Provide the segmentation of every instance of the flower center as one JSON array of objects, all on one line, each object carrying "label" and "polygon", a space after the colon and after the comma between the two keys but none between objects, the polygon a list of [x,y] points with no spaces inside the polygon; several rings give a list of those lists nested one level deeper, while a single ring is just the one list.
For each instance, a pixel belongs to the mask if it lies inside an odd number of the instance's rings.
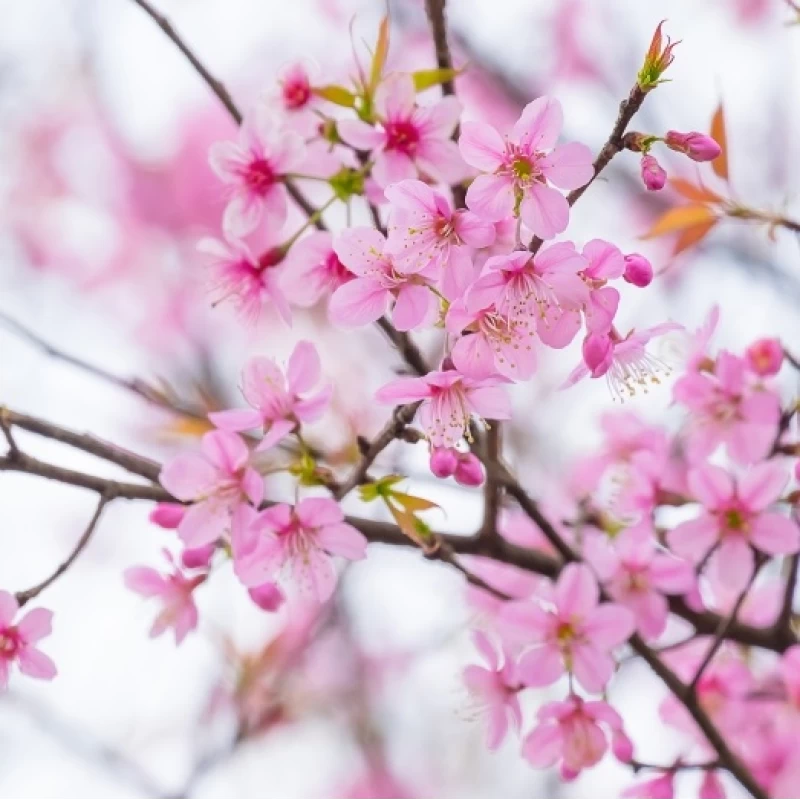
[{"label": "flower center", "polygon": [[743,532],[746,530],[748,521],[746,515],[739,509],[732,508],[722,512],[722,519],[726,530],[732,532]]},{"label": "flower center", "polygon": [[568,647],[576,638],[576,632],[572,624],[567,622],[561,622],[556,629],[556,640],[559,647],[563,649]]},{"label": "flower center", "polygon": [[275,266],[282,262],[285,256],[283,249],[279,247],[275,247],[264,252],[258,259],[256,271],[258,272],[262,272]]},{"label": "flower center", "polygon": [[310,87],[306,82],[298,81],[288,82],[283,85],[283,97],[285,108],[295,110],[301,108],[309,102],[311,95],[311,91]]},{"label": "flower center", "polygon": [[244,179],[246,184],[251,191],[259,195],[264,196],[272,185],[276,184],[278,179],[270,165],[266,159],[261,158],[250,162],[244,174]]},{"label": "flower center", "polygon": [[345,267],[334,252],[330,252],[327,256],[324,262],[324,267],[329,277],[337,282],[337,284],[346,282],[353,277],[353,273]]},{"label": "flower center", "polygon": [[14,628],[10,628],[0,633],[0,658],[8,659],[14,657],[19,647],[19,637]]},{"label": "flower center", "polygon": [[396,150],[411,156],[415,151],[420,138],[417,128],[410,121],[404,120],[385,123],[385,131],[387,139],[386,144],[386,150]]}]

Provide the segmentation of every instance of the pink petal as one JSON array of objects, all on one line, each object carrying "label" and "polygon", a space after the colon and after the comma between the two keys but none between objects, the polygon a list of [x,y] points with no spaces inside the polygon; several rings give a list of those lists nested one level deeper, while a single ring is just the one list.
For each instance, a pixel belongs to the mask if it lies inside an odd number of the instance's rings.
[{"label": "pink petal", "polygon": [[496,648],[492,644],[487,635],[482,631],[473,631],[472,638],[473,643],[483,657],[492,672],[492,678],[494,681],[494,673],[500,668],[499,660]]},{"label": "pink petal", "polygon": [[406,153],[395,150],[385,150],[376,155],[372,171],[372,175],[379,186],[384,187],[399,181],[416,177],[417,171],[413,161]]},{"label": "pink petal", "polygon": [[492,222],[498,222],[507,218],[512,214],[514,207],[513,183],[511,178],[507,176],[489,175],[479,175],[471,184],[467,190],[466,201],[469,208],[482,219]]},{"label": "pink petal", "polygon": [[703,559],[718,539],[719,535],[718,525],[714,518],[705,514],[696,519],[681,523],[667,533],[667,542],[671,550],[695,564]]},{"label": "pink petal", "polygon": [[[464,299],[466,309],[473,314],[487,308],[498,300],[507,283],[507,278],[501,270],[492,270],[481,275],[469,288]],[[462,328],[467,326],[462,324]],[[466,324],[473,321],[469,320]]]},{"label": "pink petal", "polygon": [[612,649],[628,639],[633,634],[635,627],[635,620],[629,610],[617,604],[605,603],[590,612],[588,617],[580,628],[596,647],[607,650]]},{"label": "pink petal", "polygon": [[560,726],[552,723],[539,724],[525,739],[522,748],[522,754],[531,765],[537,768],[544,768],[552,766],[561,756],[563,745],[563,734]]},{"label": "pink petal", "polygon": [[248,360],[242,373],[242,393],[249,404],[255,408],[262,409],[270,409],[276,405],[275,400],[277,396],[282,396],[285,385],[283,373],[274,360],[266,357],[258,356]]},{"label": "pink petal", "polygon": [[223,216],[223,229],[228,236],[242,237],[252,232],[258,227],[263,215],[264,205],[262,199],[257,195],[250,193],[247,189],[242,189],[233,196],[226,207]]},{"label": "pink petal", "polygon": [[668,606],[665,596],[653,591],[647,591],[629,595],[624,604],[634,613],[638,629],[641,635],[649,641],[660,636],[666,628],[668,616]]},{"label": "pink petal", "polygon": [[230,512],[227,506],[212,498],[210,500],[192,505],[188,510],[178,528],[178,533],[183,542],[190,548],[199,547],[215,541],[221,537],[229,525],[230,519]]},{"label": "pink petal", "polygon": [[500,619],[503,624],[525,635],[528,643],[542,642],[553,628],[555,623],[554,616],[532,602],[524,601],[515,601],[504,604],[500,613]]},{"label": "pink petal", "polygon": [[184,606],[175,622],[174,629],[175,639],[176,645],[180,645],[188,634],[197,627],[198,621],[198,610],[193,600],[189,598]]},{"label": "pink petal", "polygon": [[369,278],[357,278],[341,286],[334,292],[330,300],[329,309],[329,316],[332,322],[343,327],[359,327],[376,321],[385,313],[391,300],[392,296],[390,292],[375,281]]},{"label": "pink petal", "polygon": [[505,420],[511,418],[511,406],[510,399],[505,389],[499,386],[486,386],[468,390],[467,399],[471,410],[483,419],[494,420]]},{"label": "pink petal", "polygon": [[462,123],[458,145],[464,159],[467,163],[483,172],[491,173],[497,170],[503,163],[505,144],[499,133],[490,125],[479,122],[469,121]]},{"label": "pink petal", "polygon": [[18,603],[14,595],[6,591],[2,590],[0,593],[0,628],[8,626],[13,622],[19,608]]},{"label": "pink petal", "polygon": [[337,555],[352,561],[362,559],[366,557],[367,540],[363,534],[351,525],[343,522],[323,527],[318,530],[316,538],[318,546],[332,555]]},{"label": "pink petal", "polygon": [[738,594],[745,588],[753,573],[754,565],[754,559],[753,552],[749,544],[742,538],[729,538],[722,539],[720,546],[710,560],[709,568],[719,581],[723,581],[732,593]]},{"label": "pink petal", "polygon": [[280,419],[274,421],[269,427],[265,434],[255,449],[255,452],[263,452],[272,448],[287,436],[294,431],[297,426],[293,420],[285,419]]},{"label": "pink petal", "polygon": [[582,618],[586,616],[597,607],[599,596],[597,581],[589,568],[585,565],[569,564],[564,569],[559,577],[555,587],[555,601],[560,617],[571,617]]},{"label": "pink petal", "polygon": [[594,239],[586,243],[583,249],[583,254],[589,261],[589,272],[593,278],[602,279],[611,279],[621,277],[625,271],[625,261],[622,252],[612,243],[599,239]]},{"label": "pink petal", "polygon": [[539,161],[540,168],[549,181],[561,189],[570,190],[578,188],[589,182],[594,174],[591,151],[583,144],[572,142],[556,148],[547,156]]},{"label": "pink petal", "polygon": [[505,707],[501,705],[491,705],[488,710],[488,725],[486,745],[488,750],[493,751],[497,749],[506,737],[508,730],[508,716]]},{"label": "pink petal", "polygon": [[240,488],[245,497],[255,506],[259,505],[264,497],[264,482],[263,478],[259,472],[249,466],[244,472],[240,482]]},{"label": "pink petal", "polygon": [[375,393],[375,397],[380,403],[394,404],[410,403],[430,397],[432,392],[431,387],[423,378],[400,378],[385,385]]},{"label": "pink petal", "polygon": [[249,450],[243,439],[236,434],[223,431],[212,431],[203,435],[201,442],[201,450],[211,464],[215,466],[226,475],[232,475],[244,467],[249,458]]},{"label": "pink petal", "polygon": [[778,513],[769,512],[760,514],[750,521],[750,537],[751,543],[763,552],[769,555],[782,555],[797,552],[800,547],[800,531],[793,521]]},{"label": "pink petal", "polygon": [[4,657],[0,659],[0,691],[5,691],[8,686],[10,661]]},{"label": "pink petal", "polygon": [[318,603],[322,604],[330,598],[336,588],[337,576],[329,557],[318,549],[310,548],[305,555],[292,560],[292,572],[301,593],[314,598]]},{"label": "pink petal", "polygon": [[562,655],[556,646],[546,644],[530,650],[522,655],[517,666],[517,676],[524,685],[530,687],[541,687],[550,685],[560,678],[565,671]]},{"label": "pink petal", "polygon": [[528,190],[520,207],[520,214],[524,223],[531,229],[535,235],[545,240],[552,238],[566,229],[569,219],[569,207],[565,197],[558,190],[542,184],[536,184]]},{"label": "pink petal", "polygon": [[249,154],[243,152],[237,143],[229,141],[213,143],[209,149],[209,164],[217,176],[226,183],[238,183],[241,179],[241,174],[249,162]]},{"label": "pink petal", "polygon": [[180,454],[165,464],[160,473],[159,480],[163,487],[179,500],[188,501],[204,495],[215,485],[217,478],[217,470],[198,454]]},{"label": "pink petal", "polygon": [[537,319],[537,332],[542,342],[549,347],[559,349],[563,348],[571,343],[581,327],[581,316],[579,312],[560,308],[558,309],[549,309],[544,320]]},{"label": "pink petal", "polygon": [[43,608],[37,608],[30,611],[22,618],[17,627],[19,632],[27,643],[32,644],[51,634],[52,630],[52,622],[53,612]]},{"label": "pink petal", "polygon": [[307,341],[301,341],[295,347],[290,357],[288,365],[287,376],[289,391],[296,395],[302,394],[311,390],[320,379],[321,371],[320,359],[316,349],[312,343]]},{"label": "pink petal", "polygon": [[296,515],[305,528],[314,528],[343,522],[344,516],[342,509],[336,501],[330,498],[314,498],[302,499],[295,508]]},{"label": "pink petal", "polygon": [[688,484],[693,496],[708,509],[717,509],[734,496],[735,489],[733,481],[728,472],[718,466],[707,464],[690,471],[688,477]]},{"label": "pink petal", "polygon": [[495,355],[485,336],[478,334],[469,334],[459,338],[451,352],[451,356],[457,369],[467,376],[478,378],[486,378],[496,373],[495,364]]},{"label": "pink petal", "polygon": [[384,193],[387,200],[394,206],[410,212],[426,214],[434,217],[438,215],[435,192],[426,184],[416,179],[411,179],[398,182],[387,187]]},{"label": "pink petal", "polygon": [[650,564],[649,573],[651,582],[658,589],[669,594],[682,594],[690,590],[694,584],[694,571],[689,563],[666,555],[656,554]]},{"label": "pink petal", "polygon": [[337,120],[337,132],[344,142],[360,150],[369,151],[381,145],[385,140],[385,134],[372,126],[360,120],[350,119]]},{"label": "pink petal", "polygon": [[409,117],[414,110],[416,99],[416,93],[411,75],[407,73],[395,73],[382,81],[375,95],[375,106],[380,116],[390,120]]},{"label": "pink petal", "polygon": [[444,183],[451,184],[457,183],[469,176],[471,172],[464,162],[456,143],[450,140],[427,140],[421,142],[418,146],[415,158],[418,166],[424,172]]},{"label": "pink petal", "polygon": [[452,135],[459,120],[462,109],[460,101],[452,95],[444,97],[432,105],[420,108],[419,112],[423,137],[434,137],[440,139],[449,139]]},{"label": "pink petal", "polygon": [[392,319],[395,326],[399,331],[410,331],[426,322],[430,322],[432,314],[435,314],[437,306],[436,298],[426,286],[406,284],[398,292],[395,304],[392,313]]},{"label": "pink petal", "polygon": [[166,579],[155,570],[148,567],[132,567],[125,570],[124,575],[124,581],[127,588],[146,597],[160,596],[165,593],[168,586]]},{"label": "pink petal", "polygon": [[483,220],[476,214],[462,209],[455,217],[455,230],[459,237],[469,246],[475,248],[485,248],[494,243],[496,236],[495,226]]},{"label": "pink petal", "polygon": [[347,229],[333,240],[333,249],[341,262],[356,275],[365,276],[376,270],[380,272],[385,261],[384,253],[386,242],[385,238],[380,232],[373,228],[362,226]]},{"label": "pink petal", "polygon": [[557,140],[563,126],[563,113],[560,102],[554,98],[544,96],[538,98],[525,106],[519,119],[515,124],[510,137],[528,152],[546,150],[551,149]]},{"label": "pink petal", "polygon": [[741,501],[752,511],[761,511],[777,501],[787,484],[789,476],[786,470],[781,464],[774,462],[766,462],[752,466],[739,481],[737,494]]},{"label": "pink petal", "polygon": [[223,411],[209,413],[208,418],[218,429],[230,432],[239,432],[261,427],[263,423],[262,415],[257,411],[253,409],[232,409]]},{"label": "pink petal", "polygon": [[598,693],[604,689],[613,675],[614,667],[614,660],[605,652],[600,650],[591,644],[575,644],[572,650],[574,674],[579,683],[589,692]]},{"label": "pink petal", "polygon": [[52,680],[57,674],[57,669],[51,658],[35,648],[27,647],[20,651],[18,658],[19,669],[23,673],[31,677],[44,680]]}]

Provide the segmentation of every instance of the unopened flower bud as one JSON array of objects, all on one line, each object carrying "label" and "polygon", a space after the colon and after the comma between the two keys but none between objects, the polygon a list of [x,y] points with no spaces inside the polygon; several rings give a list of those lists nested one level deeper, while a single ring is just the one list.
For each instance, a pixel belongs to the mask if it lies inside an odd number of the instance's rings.
[{"label": "unopened flower bud", "polygon": [[784,354],[782,346],[779,340],[775,338],[764,338],[753,343],[746,351],[745,358],[748,368],[756,374],[765,377],[777,374],[780,370],[783,362]]},{"label": "unopened flower bud", "polygon": [[430,458],[430,468],[432,473],[439,478],[447,478],[451,476],[455,473],[459,463],[459,454],[454,448],[435,448],[432,452]]},{"label": "unopened flower bud", "polygon": [[276,611],[281,607],[285,600],[285,596],[279,587],[274,582],[268,582],[256,587],[250,588],[248,591],[249,595],[255,604],[263,610],[272,612]]},{"label": "unopened flower bud", "polygon": [[671,64],[674,59],[673,50],[679,42],[672,43],[669,37],[663,36],[662,32],[663,20],[658,26],[654,34],[642,67],[637,75],[637,83],[639,88],[646,93],[662,82],[662,75]]},{"label": "unopened flower bud", "polygon": [[177,503],[163,502],[157,504],[154,509],[150,512],[149,519],[151,522],[165,529],[176,529],[182,520],[186,511],[186,507]]},{"label": "unopened flower bud", "polygon": [[667,176],[666,172],[652,155],[644,155],[641,161],[641,173],[642,179],[646,187],[650,191],[657,191],[662,189],[665,185]]},{"label": "unopened flower bud", "polygon": [[459,454],[459,460],[454,475],[456,481],[463,486],[476,487],[482,484],[485,476],[481,462],[472,452],[468,453]]},{"label": "unopened flower bud", "polygon": [[590,334],[585,337],[582,349],[583,358],[586,365],[590,371],[592,378],[597,378],[605,374],[611,365],[613,353],[613,344],[610,337],[606,334]]},{"label": "unopened flower bud", "polygon": [[673,130],[667,132],[664,138],[665,144],[672,150],[683,153],[693,160],[699,162],[713,161],[721,154],[721,148],[717,141],[710,136],[695,131],[682,133]]},{"label": "unopened flower bud", "polygon": [[637,253],[632,253],[625,256],[625,271],[623,277],[625,281],[640,288],[644,288],[650,284],[653,278],[653,267],[649,260]]},{"label": "unopened flower bud", "polygon": [[201,547],[185,549],[181,555],[181,562],[186,568],[193,569],[204,568],[208,566],[215,551],[215,543],[211,543]]}]

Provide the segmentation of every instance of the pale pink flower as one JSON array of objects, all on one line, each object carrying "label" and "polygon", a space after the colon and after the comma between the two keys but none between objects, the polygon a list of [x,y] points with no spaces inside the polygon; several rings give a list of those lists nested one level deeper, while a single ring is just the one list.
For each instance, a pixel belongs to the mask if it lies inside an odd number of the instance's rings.
[{"label": "pale pink flower", "polygon": [[383,81],[376,91],[374,104],[378,122],[374,127],[360,120],[348,119],[337,121],[337,132],[346,143],[360,150],[369,151],[373,161],[372,174],[381,188],[402,180],[417,177],[418,170],[443,183],[453,184],[465,177],[466,170],[456,145],[451,139],[461,112],[461,105],[455,97],[447,96],[428,106],[418,106],[411,74],[395,74]]},{"label": "pale pink flower", "polygon": [[592,155],[584,144],[570,143],[554,148],[563,124],[563,115],[560,103],[553,98],[540,97],[526,106],[508,138],[504,139],[493,126],[479,122],[466,122],[462,125],[459,146],[466,162],[486,174],[478,176],[468,188],[467,203],[470,209],[489,221],[498,221],[513,215],[518,216],[533,233],[543,239],[548,239],[565,230],[568,224],[569,208],[565,197],[547,182],[562,189],[576,189],[587,183],[593,176]]},{"label": "pale pink flower", "polygon": [[210,282],[212,290],[218,293],[214,305],[232,297],[237,310],[247,322],[254,323],[259,317],[262,309],[268,302],[272,302],[286,324],[291,324],[291,311],[280,284],[278,265],[282,262],[285,253],[279,248],[268,249],[257,259],[243,241],[230,238],[226,241],[206,237],[198,243],[198,250],[209,256],[211,277]]},{"label": "pale pink flower", "polygon": [[208,418],[219,428],[226,431],[238,432],[258,428],[263,429],[264,436],[256,448],[257,453],[272,447],[304,423],[314,422],[323,414],[332,394],[332,386],[328,383],[315,393],[311,394],[321,378],[321,363],[316,349],[311,342],[303,341],[296,345],[289,359],[285,374],[274,360],[264,357],[256,357],[249,360],[242,373],[242,393],[252,409],[236,409],[210,413]]},{"label": "pale pink flower", "polygon": [[198,623],[198,614],[193,595],[194,590],[207,579],[206,573],[190,577],[183,573],[174,563],[170,553],[163,551],[172,568],[168,574],[162,574],[150,567],[138,566],[128,568],[124,573],[125,585],[131,590],[147,598],[156,597],[163,606],[156,618],[150,632],[150,637],[157,637],[170,628],[173,629],[176,645],[180,645],[188,633],[196,628]]},{"label": "pale pink flower", "polygon": [[282,573],[288,573],[300,591],[321,603],[330,598],[336,586],[336,572],[330,556],[340,556],[351,561],[363,559],[366,554],[367,541],[363,534],[346,522],[340,506],[331,498],[304,498],[295,507],[285,504],[278,504],[261,512],[245,523],[237,537],[237,575],[246,587],[254,587],[279,578]]},{"label": "pale pink flower", "polygon": [[30,677],[45,680],[52,680],[57,674],[56,667],[50,657],[40,651],[37,646],[40,640],[50,635],[53,612],[43,608],[33,609],[24,614],[20,620],[14,624],[14,619],[19,611],[19,605],[14,595],[6,591],[0,591],[0,691],[7,689],[11,666],[16,663],[20,671]]},{"label": "pale pink flower", "polygon": [[466,210],[454,211],[450,202],[444,196],[418,180],[406,180],[389,186],[384,193],[392,208],[387,249],[404,272],[418,272],[432,266],[438,274],[443,294],[449,299],[460,297],[473,278],[473,268],[470,249],[489,247],[495,240],[494,226]]},{"label": "pale pink flower", "polygon": [[487,718],[487,746],[489,750],[496,750],[502,743],[508,733],[509,721],[518,732],[522,724],[522,712],[517,694],[522,687],[517,684],[513,659],[507,651],[501,652],[502,664],[495,648],[483,632],[478,631],[473,633],[473,641],[489,668],[473,665],[467,666],[463,672],[463,679],[470,693]]},{"label": "pale pink flower", "polygon": [[771,556],[797,552],[800,547],[800,531],[791,520],[779,513],[766,510],[778,501],[789,477],[785,467],[773,462],[764,462],[752,467],[738,480],[721,467],[707,464],[692,470],[688,476],[689,489],[693,498],[703,505],[703,511],[698,518],[681,523],[667,533],[667,542],[675,553],[697,564],[715,548],[709,567],[730,586],[743,590],[752,575],[754,566],[753,547]]},{"label": "pale pink flower", "polygon": [[166,463],[161,471],[160,482],[176,499],[192,503],[178,526],[178,534],[188,547],[199,547],[218,540],[229,528],[232,515],[237,507],[248,501],[256,505],[262,501],[264,492],[263,479],[256,470],[249,466],[250,451],[244,441],[237,434],[224,431],[210,431],[201,438],[200,452],[180,454]]},{"label": "pale pink flower", "polygon": [[509,398],[501,384],[502,378],[473,379],[454,369],[444,369],[439,371],[433,371],[421,378],[400,378],[385,385],[376,394],[377,401],[388,404],[410,403],[422,401],[419,413],[421,423],[433,447],[455,447],[469,432],[470,419],[474,415],[484,419],[505,420],[510,418],[511,410]]},{"label": "pale pink flower", "polygon": [[[265,101],[274,107],[276,103],[280,105],[283,118],[289,127],[307,138],[317,133],[323,121],[316,111],[323,101],[314,92],[313,82],[319,78],[319,69],[316,64],[308,61],[297,61],[285,65],[278,72],[277,89],[272,91]],[[309,174],[308,170],[304,169],[305,174]]]},{"label": "pale pink flower", "polygon": [[654,800],[666,800],[675,796],[674,781],[675,773],[671,771],[662,773],[643,781],[634,784],[630,786],[621,793],[621,797],[633,799],[638,798],[651,798]]},{"label": "pale pink flower", "polygon": [[742,465],[766,458],[774,442],[780,417],[780,399],[774,392],[761,386],[748,384],[745,361],[723,350],[717,357],[712,373],[698,370],[685,375],[676,382],[673,391],[674,400],[691,410],[686,432],[687,455],[690,462],[698,462],[710,456],[719,445],[724,443],[731,458]]},{"label": "pale pink flower", "polygon": [[646,346],[653,338],[682,328],[680,324],[668,322],[636,332],[632,330],[624,339],[615,334],[589,334],[586,338],[583,349],[584,361],[568,377],[561,388],[568,388],[589,375],[594,379],[605,375],[612,397],[616,400],[624,401],[625,397],[634,397],[638,388],[647,393],[649,384],[659,385],[663,377],[670,374],[671,370],[667,362],[647,352]]},{"label": "pale pink flower", "polygon": [[597,765],[609,749],[608,737],[610,733],[612,753],[621,761],[629,761],[632,756],[632,744],[624,732],[622,719],[610,705],[602,701],[586,701],[572,693],[566,700],[547,703],[540,708],[537,714],[539,723],[524,740],[522,751],[524,757],[535,767],[541,768],[548,767],[560,762],[560,773],[563,780],[573,780],[585,769]]},{"label": "pale pink flower", "polygon": [[219,142],[212,145],[209,155],[210,164],[220,179],[230,187],[232,196],[225,210],[223,221],[223,230],[235,236],[243,236],[253,231],[264,220],[279,228],[285,220],[287,212],[287,193],[283,182],[286,174],[300,167],[304,158],[304,146],[302,138],[295,132],[280,128],[262,106],[242,123],[236,142]]},{"label": "pale pink flower", "polygon": [[329,309],[330,318],[336,324],[349,327],[366,325],[379,319],[394,301],[392,316],[394,325],[398,330],[407,331],[433,320],[438,312],[438,300],[427,285],[427,274],[404,272],[387,251],[385,237],[374,228],[358,227],[345,230],[334,242],[334,248],[339,258],[357,277],[337,289],[331,298]]},{"label": "pale pink flower", "polygon": [[665,594],[683,594],[691,590],[696,582],[692,564],[656,550],[656,542],[650,530],[630,528],[617,536],[612,547],[599,558],[589,560],[611,597],[634,613],[639,634],[648,639],[658,638],[666,628],[669,610]]},{"label": "pale pink flower", "polygon": [[763,338],[750,345],[745,354],[745,360],[748,368],[755,374],[764,377],[776,375],[780,371],[784,358],[784,351],[779,339],[773,338]]},{"label": "pale pink flower", "polygon": [[342,285],[354,279],[354,274],[342,264],[333,247],[333,239],[331,233],[326,231],[317,231],[304,238],[292,247],[287,257],[281,277],[281,285],[292,304],[304,307],[309,307],[331,294]]},{"label": "pale pink flower", "polygon": [[599,588],[596,580],[586,565],[570,564],[564,568],[555,585],[549,602],[536,603],[515,601],[508,603],[502,615],[505,622],[526,635],[531,646],[522,656],[518,664],[518,676],[523,684],[537,687],[552,684],[567,672],[574,674],[579,683],[590,692],[601,692],[614,672],[614,661],[609,652],[629,638],[635,627],[634,615],[627,609],[615,603],[599,603]]}]

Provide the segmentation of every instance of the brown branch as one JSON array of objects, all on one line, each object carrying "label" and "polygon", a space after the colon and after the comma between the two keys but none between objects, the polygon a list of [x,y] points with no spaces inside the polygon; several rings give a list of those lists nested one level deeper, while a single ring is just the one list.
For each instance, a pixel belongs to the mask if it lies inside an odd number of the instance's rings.
[{"label": "brown branch", "polygon": [[792,555],[789,559],[789,567],[787,571],[786,581],[782,606],[778,617],[775,622],[775,627],[777,631],[786,633],[793,638],[792,624],[793,606],[793,602],[798,576],[798,568],[800,565],[800,553]]},{"label": "brown branch", "polygon": [[28,589],[16,593],[17,601],[21,607],[40,594],[62,576],[72,565],[88,544],[98,524],[104,510],[111,498],[102,493],[94,513],[84,532],[66,559],[43,581]]},{"label": "brown branch", "polygon": [[[453,65],[447,34],[445,15],[446,0],[425,0],[426,11],[431,30],[436,55],[436,59],[439,69],[452,69]],[[454,83],[451,78],[441,83],[443,94],[448,95],[454,94]]]},{"label": "brown branch", "polygon": [[[494,470],[490,468],[487,471],[483,494],[484,502],[483,519],[480,530],[479,535],[490,538],[496,534],[500,507],[501,491],[501,485],[497,480]],[[484,439],[485,450],[483,459],[485,464],[497,464],[501,458],[502,442],[501,422],[491,421]]]},{"label": "brown branch", "polygon": [[389,321],[382,316],[376,323],[380,329],[384,332],[390,341],[398,350],[402,358],[417,375],[424,376],[430,371],[429,367],[420,351],[408,333],[397,331]]}]

